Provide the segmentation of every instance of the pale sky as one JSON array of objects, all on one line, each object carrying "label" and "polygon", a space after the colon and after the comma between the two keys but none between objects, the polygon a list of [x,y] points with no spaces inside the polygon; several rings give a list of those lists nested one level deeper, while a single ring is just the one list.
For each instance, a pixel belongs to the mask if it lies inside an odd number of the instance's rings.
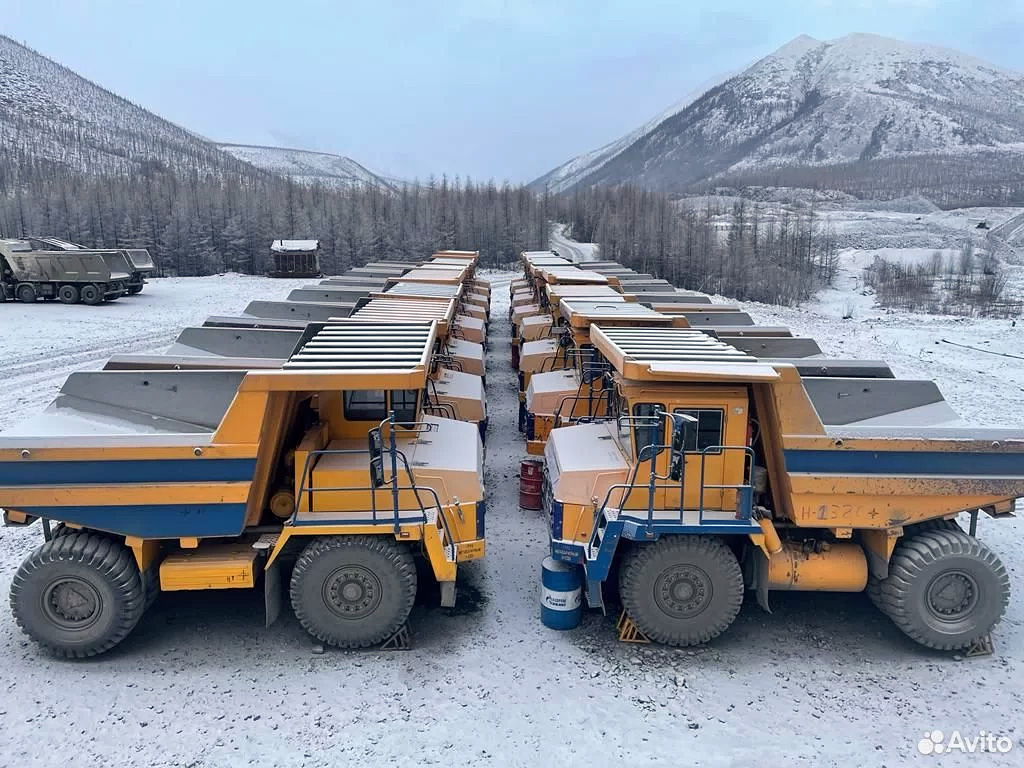
[{"label": "pale sky", "polygon": [[341,0],[165,0],[1,0],[0,30],[116,93],[210,139],[230,142],[280,145],[346,154],[377,173],[408,179],[443,174],[527,182],[577,154],[616,139],[722,73],[736,71],[804,32],[821,40],[861,31],[952,47],[1010,68],[1024,70],[1024,0],[621,0],[461,0],[348,2]]}]

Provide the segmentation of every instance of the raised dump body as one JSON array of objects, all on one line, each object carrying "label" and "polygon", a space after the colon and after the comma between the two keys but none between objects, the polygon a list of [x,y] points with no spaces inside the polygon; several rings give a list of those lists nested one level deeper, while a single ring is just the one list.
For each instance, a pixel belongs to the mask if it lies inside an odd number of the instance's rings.
[{"label": "raised dump body", "polygon": [[[0,435],[0,503],[8,526],[47,520],[47,540],[26,559],[14,577],[10,605],[28,636],[59,656],[83,657],[109,650],[131,631],[158,590],[237,589],[263,585],[271,622],[283,598],[277,564],[284,553],[297,557],[288,592],[300,623],[322,642],[358,648],[386,640],[403,626],[423,576],[440,585],[442,605],[454,604],[457,566],[484,553],[484,501],[481,442],[475,425],[424,413],[432,355],[437,341],[437,322],[406,326],[354,322],[306,329],[292,354],[275,370],[109,371],[73,374],[45,413]],[[429,569],[417,576],[415,554],[422,554]]]},{"label": "raised dump body", "polygon": [[[984,639],[1002,616],[1009,599],[1009,577],[997,555],[974,535],[980,512],[996,519],[1012,515],[1014,501],[1024,496],[1024,431],[926,424],[906,427],[906,412],[934,406],[935,391],[918,383],[886,379],[807,379],[793,365],[764,362],[727,348],[696,356],[680,330],[601,328],[591,327],[593,347],[610,363],[614,405],[611,419],[552,430],[544,454],[552,556],[583,567],[590,606],[603,606],[602,583],[617,570],[620,594],[627,616],[646,637],[678,646],[706,642],[726,630],[738,613],[746,586],[766,608],[771,590],[867,591],[883,612],[914,641],[939,649],[969,648]],[[956,523],[958,513],[970,516],[970,534]],[[837,425],[826,423],[833,409],[842,416]],[[618,545],[623,539],[635,543],[624,552]]]},{"label": "raised dump body", "polygon": [[34,239],[0,239],[0,301],[16,300],[31,304],[39,298],[57,299],[66,304],[82,303],[94,305],[121,297],[127,292],[131,276],[131,268],[123,251],[99,251],[76,248],[46,250],[49,246],[44,242]]}]

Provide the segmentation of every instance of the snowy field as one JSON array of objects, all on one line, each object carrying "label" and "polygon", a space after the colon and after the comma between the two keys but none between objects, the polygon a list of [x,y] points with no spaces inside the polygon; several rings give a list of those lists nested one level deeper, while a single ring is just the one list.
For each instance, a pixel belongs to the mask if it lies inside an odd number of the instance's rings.
[{"label": "snowy field", "polygon": [[[487,386],[490,415],[486,471],[489,500],[487,558],[460,571],[460,605],[453,612],[418,605],[412,617],[415,648],[408,652],[310,652],[313,645],[290,614],[264,630],[261,593],[237,592],[163,595],[125,642],[106,656],[83,662],[59,662],[43,655],[19,632],[6,608],[0,611],[0,639],[7,650],[0,678],[4,732],[0,740],[0,765],[51,768],[74,754],[75,765],[219,766],[460,765],[527,766],[786,766],[1020,765],[1024,747],[1024,527],[1020,521],[981,521],[981,534],[1003,556],[1016,589],[1007,615],[995,633],[996,656],[962,661],[920,647],[905,637],[861,595],[774,594],[771,616],[749,598],[733,628],[708,647],[685,650],[617,643],[613,618],[589,613],[579,629],[563,634],[546,629],[538,621],[538,579],[547,544],[544,518],[517,508],[518,464],[525,455],[516,422],[516,384],[508,359],[507,290],[510,274],[494,274]],[[0,306],[4,329],[0,367],[7,425],[42,408],[71,369],[98,366],[110,353],[161,349],[187,324],[240,310],[253,298],[282,298],[296,282],[225,276],[156,281],[141,296],[98,308],[45,304]],[[982,423],[1024,426],[1024,362],[942,345],[943,338],[1020,355],[1022,324],[882,313],[859,304],[853,320],[842,321],[840,309],[858,291],[841,285],[803,310],[747,305],[759,322],[783,323],[818,339],[827,354],[888,359],[900,375],[934,378],[962,414]],[[916,743],[933,728],[973,736],[980,730],[1011,736],[1016,744],[1011,755],[921,757]],[[37,530],[0,529],[0,593],[7,593],[14,569],[41,537]]]},{"label": "snowy field", "polygon": [[280,279],[230,274],[198,278],[166,278],[150,280],[142,293],[93,307],[40,301],[30,305],[17,302],[0,305],[0,401],[6,405],[0,412],[0,431],[41,408],[52,400],[69,373],[78,370],[99,369],[112,354],[164,351],[186,325],[200,325],[211,314],[239,315],[251,300],[283,300],[289,290],[312,281]]}]

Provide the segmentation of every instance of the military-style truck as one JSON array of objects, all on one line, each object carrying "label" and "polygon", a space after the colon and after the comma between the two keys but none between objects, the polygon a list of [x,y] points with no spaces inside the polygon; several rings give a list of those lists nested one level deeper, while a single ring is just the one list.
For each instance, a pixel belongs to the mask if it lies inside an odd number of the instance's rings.
[{"label": "military-style truck", "polygon": [[119,298],[127,293],[132,276],[127,259],[117,251],[97,251],[81,249],[54,249],[43,241],[36,239],[0,239],[0,301],[16,300],[33,304],[38,298],[57,299],[66,304],[81,303],[93,305]]},{"label": "military-style truck", "polygon": [[89,251],[101,254],[111,270],[119,272],[127,270],[129,277],[126,286],[126,294],[133,295],[141,292],[145,284],[145,279],[155,271],[155,265],[147,249],[88,249],[78,244],[51,237],[26,238],[38,250]]}]

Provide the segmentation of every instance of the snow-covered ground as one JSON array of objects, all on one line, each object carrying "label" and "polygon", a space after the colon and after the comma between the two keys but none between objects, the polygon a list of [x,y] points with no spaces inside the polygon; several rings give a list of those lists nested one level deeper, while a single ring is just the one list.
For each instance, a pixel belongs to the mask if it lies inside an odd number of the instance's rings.
[{"label": "snow-covered ground", "polygon": [[[76,764],[216,767],[253,764],[282,766],[393,765],[787,766],[1019,765],[1024,746],[1024,527],[1017,521],[982,521],[981,533],[1004,558],[1016,588],[1009,612],[995,634],[997,655],[959,662],[909,641],[861,595],[779,594],[769,616],[748,599],[734,627],[708,647],[686,650],[617,643],[613,618],[589,613],[578,630],[558,634],[539,623],[538,579],[548,540],[544,518],[517,508],[518,466],[525,455],[516,424],[516,384],[509,360],[507,310],[509,273],[495,274],[487,378],[490,421],[486,469],[489,504],[487,557],[462,569],[459,607],[451,612],[419,605],[412,616],[415,649],[405,653],[311,652],[311,642],[291,615],[264,630],[262,595],[239,592],[164,595],[117,650],[88,662],[60,662],[46,657],[20,633],[6,609],[0,611],[0,640],[7,649],[0,677],[4,721],[0,765],[51,767],[74,755]],[[0,308],[5,330],[0,351],[6,424],[40,409],[71,370],[117,352],[160,348],[185,324],[241,310],[250,299],[284,297],[294,282],[227,276],[154,282],[142,296],[99,308],[7,305]],[[827,353],[889,358],[902,376],[933,376],[965,415],[991,423],[1024,424],[1024,364],[932,344],[931,333],[1013,351],[1012,329],[994,322],[981,333],[976,322],[893,315],[843,321],[825,299],[804,311],[748,305],[760,321],[783,322],[820,340]],[[920,757],[916,743],[933,728],[973,735],[982,730],[1009,735],[1016,743],[1010,755]],[[20,560],[40,539],[39,530],[0,529],[0,593],[5,592]],[[7,387],[12,369],[21,385]]]},{"label": "snow-covered ground", "polygon": [[141,294],[94,307],[38,301],[34,304],[10,303],[0,305],[0,401],[6,406],[0,410],[0,431],[50,402],[69,373],[78,370],[99,369],[110,356],[117,353],[161,351],[170,345],[184,326],[201,324],[211,314],[238,314],[253,300],[283,299],[292,288],[311,283],[310,279],[296,280],[230,274],[198,278],[166,278],[150,280]]},{"label": "snow-covered ground", "polygon": [[[948,401],[968,422],[993,426],[1024,427],[1024,337],[1024,318],[1000,319],[941,316],[881,309],[875,306],[873,294],[864,288],[862,271],[877,255],[904,263],[930,259],[931,249],[894,249],[878,251],[847,250],[841,253],[840,269],[832,286],[803,307],[784,307],[747,302],[742,305],[759,324],[788,325],[796,335],[815,337],[827,356],[887,360],[899,378],[928,378],[936,381]],[[1024,267],[1008,265],[1007,297],[1024,297]]]}]

